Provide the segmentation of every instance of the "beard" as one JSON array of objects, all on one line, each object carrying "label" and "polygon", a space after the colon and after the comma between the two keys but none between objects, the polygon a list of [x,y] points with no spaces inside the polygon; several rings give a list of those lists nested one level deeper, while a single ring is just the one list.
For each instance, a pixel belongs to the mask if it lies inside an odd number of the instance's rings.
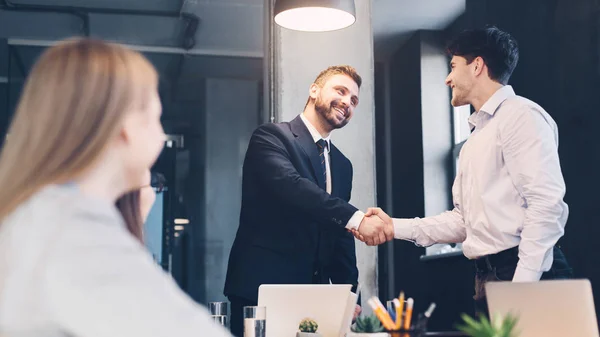
[{"label": "beard", "polygon": [[451,100],[451,105],[454,107],[458,107],[466,104],[468,103],[465,103],[463,98],[459,96],[454,96],[454,93],[453,96]]},{"label": "beard", "polygon": [[451,105],[455,107],[470,104],[470,102],[467,98],[468,89],[461,85],[455,85],[455,86],[452,90],[452,92]]},{"label": "beard", "polygon": [[[349,109],[339,102],[339,100],[332,100],[331,102],[327,103],[322,100],[320,96],[315,100],[315,110],[322,120],[329,126],[330,130],[338,129],[343,127],[348,123],[351,116],[349,114]],[[343,117],[339,116],[338,111],[334,108],[337,108],[345,112]]]}]

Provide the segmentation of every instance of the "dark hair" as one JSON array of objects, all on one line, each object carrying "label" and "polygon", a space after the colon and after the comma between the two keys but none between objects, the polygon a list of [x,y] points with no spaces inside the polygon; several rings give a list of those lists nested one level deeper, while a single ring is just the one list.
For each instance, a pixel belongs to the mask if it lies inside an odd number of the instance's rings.
[{"label": "dark hair", "polygon": [[477,57],[481,57],[485,63],[489,70],[489,75],[491,79],[503,84],[507,84],[509,79],[517,64],[519,57],[519,53],[517,41],[508,33],[500,30],[496,27],[493,26],[482,29],[470,30],[466,30],[461,33],[452,41],[448,44],[447,51],[450,56],[460,56],[465,58],[468,65]]},{"label": "dark hair", "polygon": [[[351,66],[347,65],[337,65],[335,66],[331,66],[324,70],[319,73],[319,74],[313,82],[321,87],[325,84],[330,77],[340,74],[345,75],[351,78],[357,85],[360,89],[362,82],[362,77],[357,73],[356,69]],[[311,98],[309,97],[305,105],[306,108]]]}]

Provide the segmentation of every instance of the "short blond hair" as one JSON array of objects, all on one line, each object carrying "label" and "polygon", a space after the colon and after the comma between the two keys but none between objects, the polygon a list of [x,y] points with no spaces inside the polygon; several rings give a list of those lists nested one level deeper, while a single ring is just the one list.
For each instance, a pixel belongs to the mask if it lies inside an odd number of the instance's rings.
[{"label": "short blond hair", "polygon": [[[337,65],[335,66],[331,66],[324,70],[320,72],[316,78],[313,83],[321,87],[325,84],[330,77],[340,74],[345,75],[351,78],[357,85],[360,90],[362,82],[362,78],[357,72],[355,68],[349,65]],[[309,96],[305,106],[306,107],[310,101],[311,97]]]}]

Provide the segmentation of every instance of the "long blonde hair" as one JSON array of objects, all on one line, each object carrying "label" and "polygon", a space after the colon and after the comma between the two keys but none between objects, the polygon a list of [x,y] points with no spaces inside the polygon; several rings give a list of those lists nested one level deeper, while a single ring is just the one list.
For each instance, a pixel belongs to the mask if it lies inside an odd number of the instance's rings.
[{"label": "long blonde hair", "polygon": [[116,136],[124,114],[133,108],[143,108],[146,96],[157,87],[158,77],[155,69],[141,54],[118,45],[90,39],[77,39],[63,42],[45,51],[29,75],[0,156],[0,221],[47,184],[67,182],[78,177],[96,164],[110,140]]}]

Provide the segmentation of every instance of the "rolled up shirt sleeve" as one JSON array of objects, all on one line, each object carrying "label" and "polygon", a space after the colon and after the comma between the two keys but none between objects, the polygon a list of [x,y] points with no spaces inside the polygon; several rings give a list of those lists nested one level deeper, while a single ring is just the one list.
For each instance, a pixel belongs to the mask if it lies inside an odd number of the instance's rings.
[{"label": "rolled up shirt sleeve", "polygon": [[438,215],[424,218],[402,219],[393,219],[395,238],[404,240],[411,241],[421,246],[430,246],[437,243],[456,243],[464,241],[466,237],[466,232],[463,218],[458,208],[454,208],[452,211],[448,211]]}]

